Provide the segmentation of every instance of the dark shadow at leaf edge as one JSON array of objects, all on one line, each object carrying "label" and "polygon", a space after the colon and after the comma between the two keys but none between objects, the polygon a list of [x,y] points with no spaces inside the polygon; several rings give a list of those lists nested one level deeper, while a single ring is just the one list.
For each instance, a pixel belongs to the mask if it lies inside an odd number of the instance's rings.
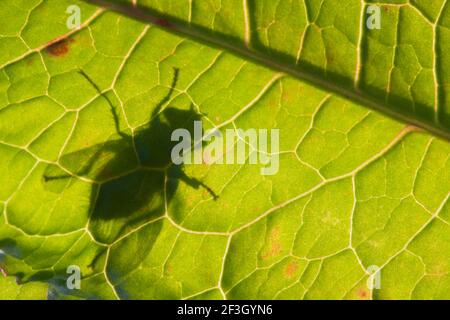
[{"label": "dark shadow at leaf edge", "polygon": [[[386,102],[384,90],[370,86],[362,86],[363,93],[356,91],[353,86],[353,80],[332,72],[325,73],[318,67],[303,61],[297,66],[293,57],[285,53],[267,47],[252,33],[252,47],[260,51],[250,50],[245,47],[242,39],[219,32],[215,32],[198,24],[190,23],[176,17],[139,5],[133,6],[124,0],[115,1],[99,0],[82,0],[88,3],[110,9],[146,23],[151,23],[166,31],[190,38],[196,41],[221,50],[226,50],[245,59],[277,71],[282,71],[292,76],[308,83],[320,89],[328,91],[384,114],[389,117],[424,129],[447,140],[450,140],[450,114],[446,114],[441,110],[438,115],[440,120],[437,125],[429,115],[431,107],[420,103],[415,105],[416,113],[411,112],[411,101],[398,95],[391,95]],[[250,15],[250,25],[255,27],[255,18]],[[216,37],[222,39],[226,42],[220,43],[212,39]],[[277,58],[279,62],[273,62],[272,58]],[[254,5],[250,0],[249,5]],[[445,96],[441,91],[440,96]],[[313,75],[320,75],[319,78]],[[250,7],[249,12],[253,12]],[[270,61],[274,63],[266,63]],[[332,83],[337,85],[329,85]]]}]

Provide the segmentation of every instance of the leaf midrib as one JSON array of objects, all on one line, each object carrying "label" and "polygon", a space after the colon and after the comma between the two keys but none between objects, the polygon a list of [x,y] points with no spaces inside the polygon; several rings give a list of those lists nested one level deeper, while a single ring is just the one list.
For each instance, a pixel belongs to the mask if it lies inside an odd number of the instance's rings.
[{"label": "leaf midrib", "polygon": [[257,63],[278,72],[281,72],[308,83],[321,89],[338,95],[361,105],[382,113],[390,117],[410,125],[420,128],[446,140],[450,141],[450,132],[447,128],[422,121],[398,111],[390,107],[386,104],[367,95],[357,88],[353,88],[342,86],[309,72],[293,68],[291,65],[276,61],[271,57],[261,52],[252,50],[243,45],[237,45],[202,31],[194,25],[188,27],[185,22],[178,19],[147,8],[143,9],[137,6],[116,3],[112,3],[107,0],[82,0],[88,3],[107,9],[146,23],[150,23],[169,32],[174,33],[186,38],[190,38],[194,40],[216,48],[221,50],[225,50],[246,59]]}]

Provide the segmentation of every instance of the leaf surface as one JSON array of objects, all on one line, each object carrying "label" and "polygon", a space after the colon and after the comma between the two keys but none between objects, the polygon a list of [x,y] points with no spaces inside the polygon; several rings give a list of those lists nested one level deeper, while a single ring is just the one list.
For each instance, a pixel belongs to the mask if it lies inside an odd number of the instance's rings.
[{"label": "leaf surface", "polygon": [[[450,298],[450,239],[450,144],[445,140],[334,93],[354,92],[352,73],[340,73],[341,79],[320,64],[308,71],[324,84],[335,83],[339,90],[314,86],[292,74],[220,47],[167,28],[167,23],[147,24],[123,14],[105,11],[79,1],[6,1],[8,9],[3,11],[10,23],[0,27],[0,47],[12,49],[0,52],[0,177],[0,249],[6,253],[5,270],[25,281],[49,281],[54,298],[73,296],[82,298],[161,299],[199,298],[210,299],[367,299]],[[168,157],[170,131],[175,128],[185,128],[199,116],[205,129],[280,129],[279,173],[271,176],[260,175],[261,165],[243,164],[221,165],[206,161],[200,165],[171,166]],[[200,5],[204,21],[195,23],[206,28],[214,22],[209,35],[237,46],[249,39],[233,0],[214,11]],[[285,66],[294,52],[293,40],[281,40],[270,31],[265,46],[284,53],[286,61],[269,49],[263,56]],[[449,6],[443,3],[437,9],[420,0],[388,7],[393,11],[418,12],[413,2],[432,17]],[[183,23],[185,2],[160,1],[154,10],[179,18],[169,23]],[[82,25],[79,30],[67,31],[65,8],[74,3],[81,7]],[[69,265],[79,265],[83,276],[80,290],[69,290],[65,287]],[[343,9],[334,1],[323,1],[323,9],[312,7],[307,9],[322,13],[323,23],[333,23],[332,7]],[[371,265],[381,268],[381,289],[371,290],[366,285]],[[361,76],[359,95],[377,103],[372,92],[387,92],[385,86],[371,92],[361,89],[368,80]],[[277,27],[286,37],[302,35],[298,30],[287,32],[289,19]],[[338,26],[327,29],[329,42],[339,38]],[[313,51],[306,40],[298,65]],[[255,8],[263,25],[269,11]],[[353,34],[352,23],[335,23]],[[403,102],[415,103],[413,96],[401,96]],[[354,47],[343,40],[336,48]],[[419,96],[428,99],[434,89]],[[279,1],[279,12],[288,1]],[[208,20],[211,13],[217,11],[216,19]],[[418,121],[425,118],[405,113]],[[374,69],[371,76],[383,74]],[[308,28],[313,33],[315,24]]]},{"label": "leaf surface", "polygon": [[[449,66],[450,56],[450,6],[447,0],[424,1],[420,0],[397,0],[381,1],[347,0],[343,2],[338,0],[271,1],[234,0],[224,3],[220,1],[162,1],[144,0],[136,2],[130,1],[86,0],[145,21],[151,21],[173,31],[240,54],[246,59],[250,59],[308,82],[409,123],[425,128],[448,139],[450,135],[450,101],[448,91],[450,80]],[[379,27],[373,26],[373,21],[379,21]]]},{"label": "leaf surface", "polygon": [[36,282],[20,285],[16,283],[14,277],[0,277],[0,289],[1,287],[0,296],[0,300],[41,300],[47,298],[47,290],[48,286],[43,283],[36,283]]}]

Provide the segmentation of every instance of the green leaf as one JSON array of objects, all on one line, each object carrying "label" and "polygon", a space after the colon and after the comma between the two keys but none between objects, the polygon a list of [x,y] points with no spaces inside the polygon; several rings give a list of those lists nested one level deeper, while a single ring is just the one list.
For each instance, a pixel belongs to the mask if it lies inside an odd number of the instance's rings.
[{"label": "green leaf", "polygon": [[[403,121],[423,127],[448,139],[450,135],[450,101],[448,90],[450,79],[449,67],[450,55],[450,6],[446,0],[392,0],[380,2],[369,0],[327,0],[319,1],[313,0],[291,1],[254,0],[209,1],[165,1],[143,0],[134,5],[129,4],[134,1],[86,0],[147,22],[151,21],[173,31],[237,53],[246,59],[250,59],[349,98],[368,107],[391,115]],[[368,28],[372,18],[379,19],[380,28]]]},{"label": "green leaf", "polygon": [[[409,38],[419,35],[416,29],[405,28],[400,38],[409,44],[395,46],[401,56],[401,48],[416,48],[417,59],[398,58],[392,73],[415,70],[410,61],[421,61],[424,71],[434,58],[441,83],[438,113],[428,105],[436,97],[428,85],[405,93],[393,75],[392,92],[382,85],[382,63],[367,62],[355,89],[351,66],[356,67],[352,54],[345,61],[341,55],[355,50],[360,28],[353,23],[360,1],[322,1],[322,7],[315,7],[316,1],[299,2],[298,8],[289,1],[268,2],[224,2],[222,7],[194,1],[191,12],[187,3],[171,1],[150,2],[159,7],[135,8],[126,2],[120,13],[105,11],[83,1],[6,1],[0,28],[0,53],[0,177],[0,249],[5,252],[4,270],[25,282],[44,281],[51,285],[51,298],[154,299],[367,299],[450,298],[450,143],[416,126],[446,136],[449,128],[446,118],[446,54],[427,54],[427,42],[443,48],[448,42],[420,34],[420,45]],[[280,129],[279,173],[261,176],[261,164],[170,164],[171,132],[179,127],[192,131],[193,120],[202,120],[203,129]],[[420,0],[383,7],[394,17],[416,12],[433,20],[440,14],[438,31],[445,37],[449,6],[443,1],[439,7]],[[68,31],[66,7],[75,4],[81,8],[82,27]],[[80,290],[67,289],[68,267],[79,266],[82,277]],[[381,270],[381,288],[369,289],[366,282],[374,265]],[[300,41],[307,22],[312,20],[298,64],[293,37]],[[363,59],[384,59],[387,48],[364,50]],[[390,40],[386,35],[369,36],[368,31],[361,41]],[[246,24],[244,7],[259,19]],[[391,112],[408,123],[393,119],[373,109]],[[315,41],[317,28],[323,28],[324,41]],[[308,21],[297,9],[308,9]],[[273,19],[275,27],[261,37]],[[404,106],[417,105],[414,113]],[[324,68],[323,57],[330,60]],[[411,24],[413,19],[400,18]]]},{"label": "green leaf", "polygon": [[29,283],[22,285],[17,284],[14,277],[6,277],[0,276],[0,300],[41,300],[47,298],[47,289],[48,285],[41,283],[33,282],[35,283]]}]

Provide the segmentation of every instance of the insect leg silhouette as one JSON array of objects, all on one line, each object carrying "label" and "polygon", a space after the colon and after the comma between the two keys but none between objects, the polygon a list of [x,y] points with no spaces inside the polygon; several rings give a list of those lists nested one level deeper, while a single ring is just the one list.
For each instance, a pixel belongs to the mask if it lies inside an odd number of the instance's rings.
[{"label": "insect leg silhouette", "polygon": [[180,170],[177,174],[177,179],[178,179],[184,182],[191,187],[195,189],[200,189],[198,188],[202,187],[209,192],[208,193],[212,196],[214,200],[217,200],[219,196],[207,185],[201,181],[195,178],[190,177],[185,174],[183,170]]},{"label": "insect leg silhouette", "polygon": [[152,112],[150,121],[154,119],[160,112],[165,103],[167,103],[170,99],[173,93],[177,83],[178,82],[179,70],[178,68],[173,68],[173,74],[172,83],[169,91],[164,98],[160,100],[160,101],[156,106],[153,112]]},{"label": "insect leg silhouette", "polygon": [[99,149],[93,154],[82,168],[82,169],[74,174],[75,175],[67,174],[54,176],[50,176],[44,175],[44,180],[45,182],[57,180],[60,180],[75,177],[73,176],[78,176],[82,177],[87,175],[91,170],[103,150]]},{"label": "insect leg silhouette", "polygon": [[111,101],[108,96],[103,93],[97,85],[83,70],[79,69],[78,72],[79,73],[93,86],[99,95],[105,99],[110,107],[110,110],[112,114],[114,121],[116,131],[121,137],[125,138],[129,138],[129,136],[121,131],[120,128],[120,123],[118,114],[116,109]]},{"label": "insect leg silhouette", "polygon": [[[79,69],[77,72],[81,75],[94,87],[97,92],[99,96],[103,97],[107,102],[110,107],[111,112],[114,120],[115,130],[122,138],[126,139],[130,139],[130,136],[120,131],[120,124],[119,117],[117,113],[116,109],[111,101],[108,96],[101,92],[100,88],[97,85],[83,70]],[[82,169],[75,174],[78,176],[84,176],[88,174],[94,165],[103,150],[100,148],[92,155]],[[73,177],[69,173],[64,175],[53,176],[49,177],[44,175],[44,180],[46,181],[59,180]]]}]

